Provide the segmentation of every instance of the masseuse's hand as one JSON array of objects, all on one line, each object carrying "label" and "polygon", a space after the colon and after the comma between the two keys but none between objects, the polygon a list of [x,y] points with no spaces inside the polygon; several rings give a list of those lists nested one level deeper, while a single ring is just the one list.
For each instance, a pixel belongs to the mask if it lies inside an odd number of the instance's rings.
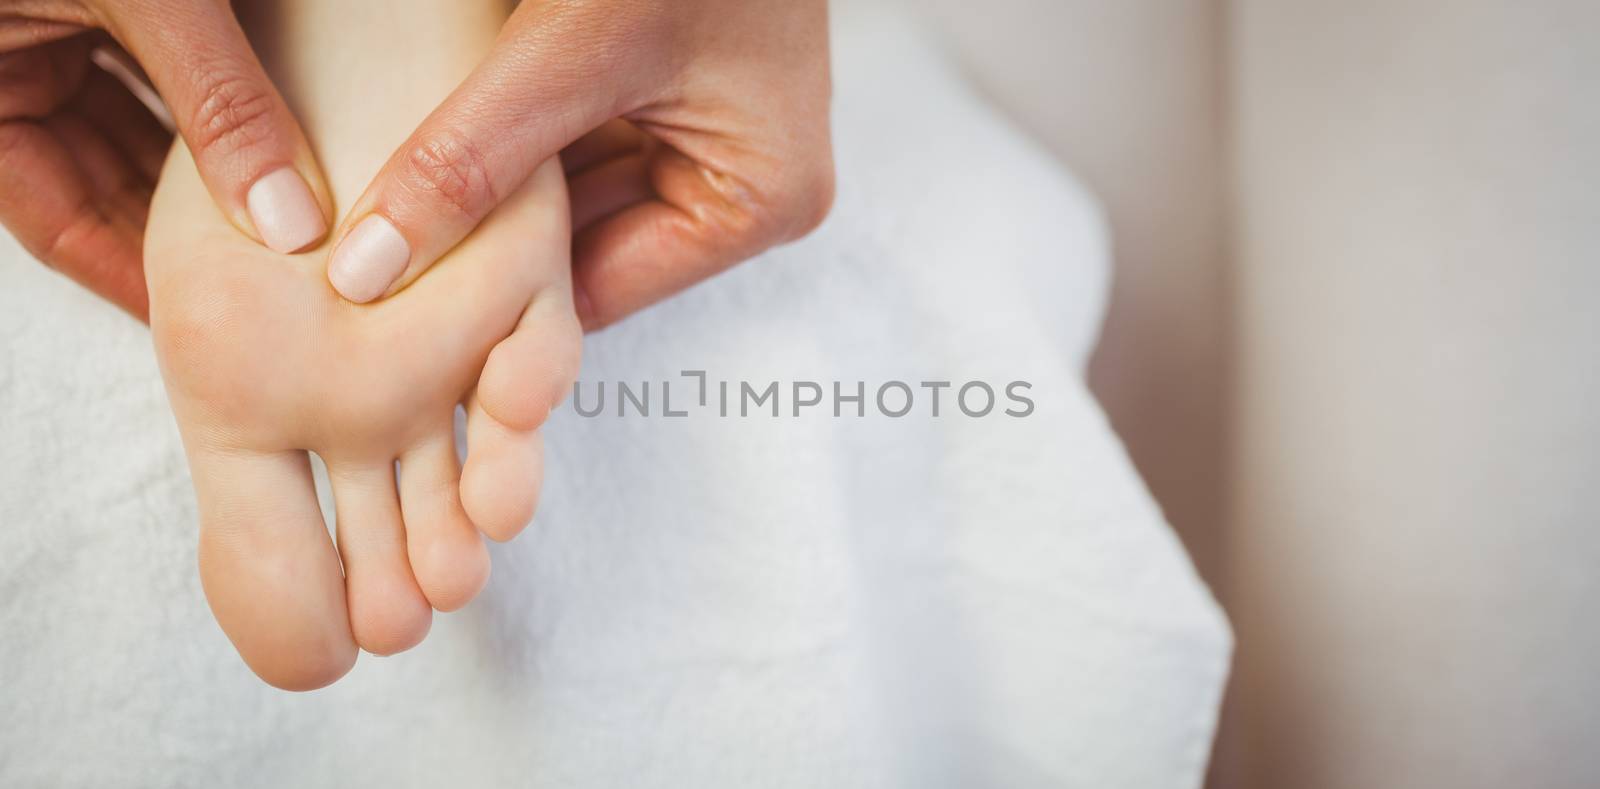
[{"label": "masseuse's hand", "polygon": [[171,139],[165,128],[127,88],[98,64],[135,75],[134,62],[170,109],[173,124],[193,152],[210,195],[230,222],[249,236],[282,253],[302,249],[326,236],[332,207],[319,170],[301,130],[263,70],[225,0],[0,0],[0,220],[32,254],[142,319],[148,312],[140,249],[150,194]]},{"label": "masseuse's hand", "polygon": [[573,209],[575,282],[580,316],[589,329],[610,323],[774,245],[801,236],[819,224],[832,203],[833,173],[830,143],[827,7],[824,0],[542,0],[519,5],[486,60],[398,149],[350,212],[329,262],[329,281],[353,302],[368,302],[403,288],[461,239],[543,161],[560,152],[568,175]]}]

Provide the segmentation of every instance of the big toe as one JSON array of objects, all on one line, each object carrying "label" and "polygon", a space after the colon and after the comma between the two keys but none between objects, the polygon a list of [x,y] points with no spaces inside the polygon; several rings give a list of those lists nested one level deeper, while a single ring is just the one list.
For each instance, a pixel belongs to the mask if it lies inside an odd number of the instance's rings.
[{"label": "big toe", "polygon": [[203,588],[216,619],[248,666],[266,682],[286,690],[310,690],[330,684],[345,674],[355,662],[357,652],[348,621],[342,573],[318,506],[308,460],[303,452],[256,454],[202,450],[190,454],[201,517],[199,560]]}]

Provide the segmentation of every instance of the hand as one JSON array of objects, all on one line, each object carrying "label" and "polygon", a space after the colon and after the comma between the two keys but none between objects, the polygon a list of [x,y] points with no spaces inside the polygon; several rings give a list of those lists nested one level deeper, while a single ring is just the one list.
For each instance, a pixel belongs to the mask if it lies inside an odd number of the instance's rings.
[{"label": "hand", "polygon": [[542,162],[559,152],[569,177],[574,225],[574,273],[580,317],[590,330],[610,323],[781,242],[799,238],[820,223],[832,203],[833,174],[829,126],[828,26],[826,0],[549,0],[523,3],[512,15],[485,61],[434,111],[393,155],[349,213],[329,262],[328,279],[350,301],[366,302],[400,291],[459,241]]},{"label": "hand", "polygon": [[136,62],[170,109],[174,126],[194,152],[208,193],[235,227],[279,253],[303,249],[326,236],[332,204],[309,144],[247,42],[226,0],[0,0],[0,220],[32,254],[143,320],[149,309],[140,259],[145,220],[156,176],[169,146],[170,133],[127,87],[98,63],[137,78],[127,64]]}]

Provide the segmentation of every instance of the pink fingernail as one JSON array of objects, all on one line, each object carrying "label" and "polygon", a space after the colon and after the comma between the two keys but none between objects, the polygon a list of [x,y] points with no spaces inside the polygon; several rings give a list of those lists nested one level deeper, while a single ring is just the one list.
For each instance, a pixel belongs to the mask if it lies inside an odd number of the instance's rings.
[{"label": "pink fingernail", "polygon": [[344,298],[357,303],[365,303],[380,297],[407,267],[411,252],[407,241],[388,220],[374,213],[359,222],[340,244],[334,253],[328,267],[328,277],[333,286]]},{"label": "pink fingernail", "polygon": [[259,178],[247,192],[247,206],[257,231],[265,244],[276,252],[287,254],[304,248],[315,242],[325,234],[327,227],[323,214],[306,183],[294,169],[283,167]]}]

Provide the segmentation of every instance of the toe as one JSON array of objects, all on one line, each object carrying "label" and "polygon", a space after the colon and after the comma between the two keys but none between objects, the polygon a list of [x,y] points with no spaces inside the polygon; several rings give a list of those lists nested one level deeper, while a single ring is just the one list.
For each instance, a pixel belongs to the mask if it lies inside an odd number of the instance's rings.
[{"label": "toe", "polygon": [[456,453],[453,430],[448,425],[440,433],[402,456],[399,480],[402,510],[405,522],[407,551],[415,578],[432,607],[441,611],[456,610],[471,601],[486,584],[490,570],[489,554],[482,538],[462,507],[459,491],[460,469]]},{"label": "toe", "polygon": [[329,459],[329,477],[335,499],[337,544],[344,564],[350,625],[357,644],[372,654],[389,655],[411,648],[424,638],[431,624],[431,609],[413,575],[407,555],[406,539],[396,488],[392,461],[361,464],[343,463]]},{"label": "toe", "polygon": [[493,348],[485,363],[476,392],[481,407],[498,422],[514,430],[525,432],[538,429],[571,389],[580,365],[582,332],[568,292],[556,293],[546,292],[537,297],[525,310],[513,332]]},{"label": "toe", "polygon": [[308,690],[328,685],[349,671],[357,655],[347,616],[343,576],[317,502],[308,459],[304,452],[264,454],[197,450],[189,457],[202,519],[198,561],[204,590],[216,619],[250,668],[268,683],[287,690]]},{"label": "toe", "polygon": [[542,438],[537,430],[519,430],[506,426],[485,411],[479,398],[475,396],[470,400],[467,410],[468,454],[462,473],[460,491],[463,508],[473,524],[485,535],[497,541],[509,540],[522,530],[531,519],[537,504],[543,469]]},{"label": "toe", "polygon": [[463,508],[477,528],[492,539],[503,541],[515,536],[531,518],[536,507],[542,471],[542,443],[538,430],[567,393],[578,373],[582,334],[568,292],[544,292],[526,308],[514,332],[491,350],[477,388],[468,405],[468,454],[460,485]]}]

